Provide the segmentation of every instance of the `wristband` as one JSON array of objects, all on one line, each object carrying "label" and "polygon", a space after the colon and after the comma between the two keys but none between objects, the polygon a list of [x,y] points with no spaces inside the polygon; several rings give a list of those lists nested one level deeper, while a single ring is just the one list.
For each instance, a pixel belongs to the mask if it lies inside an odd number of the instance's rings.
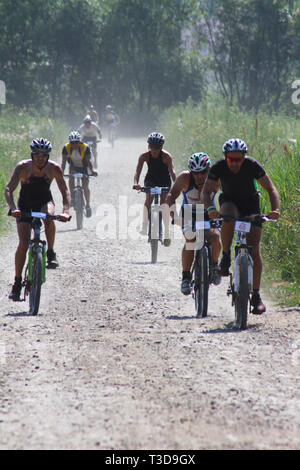
[{"label": "wristband", "polygon": [[216,207],[214,206],[209,206],[207,210],[207,212],[214,211],[216,211]]}]

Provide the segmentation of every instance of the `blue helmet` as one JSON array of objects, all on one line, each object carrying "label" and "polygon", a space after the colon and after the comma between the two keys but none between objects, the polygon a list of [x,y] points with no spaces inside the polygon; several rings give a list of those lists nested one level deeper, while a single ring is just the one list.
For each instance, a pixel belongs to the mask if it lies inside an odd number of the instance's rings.
[{"label": "blue helmet", "polygon": [[248,150],[246,145],[244,141],[238,138],[232,138],[228,140],[223,144],[222,150],[224,154],[228,152],[235,151],[239,151],[244,153],[245,154]]}]

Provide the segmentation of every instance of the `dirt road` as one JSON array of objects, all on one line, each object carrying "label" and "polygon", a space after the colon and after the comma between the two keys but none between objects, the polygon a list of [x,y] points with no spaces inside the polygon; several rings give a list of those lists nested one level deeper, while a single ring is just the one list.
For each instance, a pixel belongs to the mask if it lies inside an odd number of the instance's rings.
[{"label": "dirt road", "polygon": [[[138,155],[146,147],[140,139],[120,139],[113,150],[104,142],[100,148],[99,178],[91,179],[93,218],[84,220],[84,230],[75,230],[75,217],[69,224],[57,224],[56,249],[60,265],[56,271],[47,272],[47,283],[43,286],[40,315],[30,316],[25,303],[13,303],[7,298],[13,278],[13,259],[17,240],[14,224],[11,233],[1,239],[0,374],[0,449],[296,449],[300,447],[300,398],[299,391],[300,345],[299,310],[276,308],[267,302],[268,311],[263,317],[250,316],[248,330],[237,333],[232,327],[233,311],[226,293],[228,280],[210,290],[209,313],[207,319],[195,319],[193,299],[180,293],[182,239],[179,231],[169,248],[159,247],[159,262],[155,265],[150,264],[150,249],[144,238],[138,237],[135,228],[138,217],[138,205],[145,197],[131,190],[133,175]],[[60,196],[54,191],[57,208],[61,210]]]}]

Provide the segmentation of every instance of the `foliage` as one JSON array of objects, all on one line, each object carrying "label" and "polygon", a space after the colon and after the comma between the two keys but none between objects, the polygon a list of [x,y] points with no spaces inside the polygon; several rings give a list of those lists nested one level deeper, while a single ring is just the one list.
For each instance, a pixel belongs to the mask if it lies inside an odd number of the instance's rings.
[{"label": "foliage", "polygon": [[[261,112],[256,115],[244,112],[233,106],[229,108],[225,100],[221,100],[214,97],[196,106],[191,102],[170,108],[163,114],[160,125],[160,129],[166,137],[166,148],[175,158],[177,173],[186,167],[188,158],[192,153],[203,151],[209,154],[213,162],[223,157],[221,150],[223,142],[232,137],[239,137],[246,141],[249,149],[249,154],[262,163],[280,195],[281,210],[281,216],[277,224],[265,224],[263,232],[263,253],[267,268],[269,280],[273,283],[277,283],[281,293],[289,291],[289,303],[300,303],[299,295],[300,277],[300,191],[299,187],[300,175],[300,124],[298,120],[283,115],[275,114],[271,115]],[[261,193],[261,207],[263,213],[267,213],[270,209],[269,199],[267,194],[262,188]]]}]

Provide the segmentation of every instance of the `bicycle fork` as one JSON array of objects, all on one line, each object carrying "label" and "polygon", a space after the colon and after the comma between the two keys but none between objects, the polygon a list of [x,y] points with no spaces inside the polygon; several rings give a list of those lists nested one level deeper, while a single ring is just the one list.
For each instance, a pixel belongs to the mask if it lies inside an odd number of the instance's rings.
[{"label": "bicycle fork", "polygon": [[40,247],[42,250],[43,263],[42,266],[42,282],[45,282],[46,278],[46,258],[47,254],[46,249],[46,241],[41,241],[39,245],[35,247],[35,242],[30,240],[29,244],[28,255],[27,278],[27,282],[32,283],[34,254],[36,249]]}]

